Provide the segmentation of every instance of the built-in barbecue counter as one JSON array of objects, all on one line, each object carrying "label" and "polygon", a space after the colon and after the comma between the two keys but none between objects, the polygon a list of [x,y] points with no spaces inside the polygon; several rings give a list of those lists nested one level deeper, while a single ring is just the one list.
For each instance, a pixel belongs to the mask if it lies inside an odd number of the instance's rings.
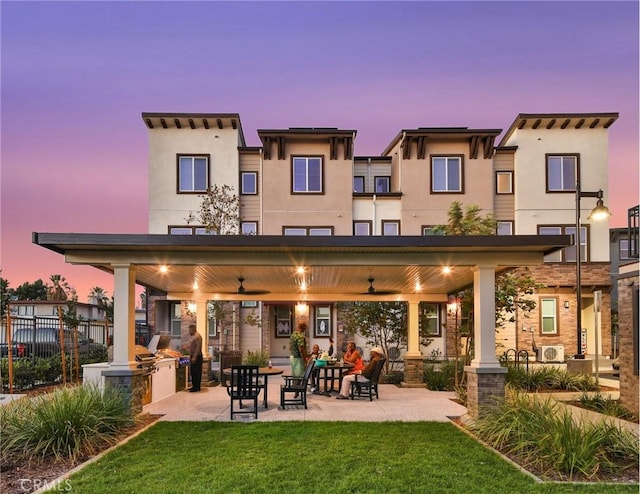
[{"label": "built-in barbecue counter", "polygon": [[[135,352],[137,368],[144,371],[144,388],[142,392],[142,405],[156,402],[187,388],[188,378],[189,358],[184,356],[177,352],[168,348],[170,337],[163,335],[155,335],[147,347],[136,345]],[[103,362],[83,365],[83,383],[97,383],[101,389],[105,382],[104,372],[111,370],[110,362]]]}]

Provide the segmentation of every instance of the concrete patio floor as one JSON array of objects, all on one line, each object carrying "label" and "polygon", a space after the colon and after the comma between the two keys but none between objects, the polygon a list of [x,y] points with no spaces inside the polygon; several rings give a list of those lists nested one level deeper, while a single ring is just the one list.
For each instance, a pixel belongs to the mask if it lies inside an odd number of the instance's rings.
[{"label": "concrete patio floor", "polygon": [[[456,393],[431,391],[424,388],[402,388],[389,384],[379,385],[379,399],[357,398],[353,400],[336,400],[337,393],[333,393],[329,396],[307,393],[307,410],[302,406],[289,406],[284,410],[279,410],[280,396],[280,386],[284,381],[281,376],[271,376],[268,385],[268,409],[262,406],[263,394],[259,397],[258,421],[370,421],[374,422],[395,421],[430,421],[447,422],[452,417],[463,416],[467,411],[465,407],[453,401]],[[204,387],[197,393],[182,391],[157,402],[143,406],[143,412],[162,415],[161,421],[230,421],[230,399],[224,386],[214,387]],[[253,415],[247,407],[247,415],[235,415],[235,421],[254,421]],[[290,370],[285,367],[285,375]],[[248,408],[253,404],[245,403]]]}]

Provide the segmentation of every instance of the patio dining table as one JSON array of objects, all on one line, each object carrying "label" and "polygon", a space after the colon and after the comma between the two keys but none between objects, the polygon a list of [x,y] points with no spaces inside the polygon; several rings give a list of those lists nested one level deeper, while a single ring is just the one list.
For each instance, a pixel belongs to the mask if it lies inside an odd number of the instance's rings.
[{"label": "patio dining table", "polygon": [[[318,388],[313,394],[323,394],[328,395],[332,392],[336,391],[334,388],[334,383],[337,379],[339,381],[338,388],[342,380],[343,376],[349,372],[354,366],[354,364],[347,362],[327,362],[327,364],[323,366],[316,366],[314,369],[314,381]],[[320,383],[321,379],[324,383],[324,391],[320,391]],[[338,377],[336,379],[336,372],[338,373]],[[330,389],[328,383],[331,382]]]},{"label": "patio dining table", "polygon": [[[268,408],[268,400],[267,402],[268,394],[268,380],[269,376],[280,375],[284,373],[284,369],[277,367],[259,367],[258,372],[258,376],[264,378],[263,383],[264,381],[263,387],[264,391],[263,402],[264,408]],[[233,369],[229,368],[226,368],[222,371],[227,375],[231,375]]]}]

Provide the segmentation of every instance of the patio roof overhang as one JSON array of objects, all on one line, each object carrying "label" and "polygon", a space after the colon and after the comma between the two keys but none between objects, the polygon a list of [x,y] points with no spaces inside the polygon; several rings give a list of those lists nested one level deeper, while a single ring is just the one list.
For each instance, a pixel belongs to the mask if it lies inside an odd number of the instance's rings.
[{"label": "patio roof overhang", "polygon": [[[541,264],[545,255],[571,245],[571,237],[566,235],[468,236],[409,236],[387,237],[338,236],[316,237],[268,236],[185,236],[140,234],[33,233],[33,243],[64,255],[66,263],[88,265],[113,273],[115,266],[129,265],[135,269],[135,283],[166,294],[170,299],[187,300],[335,301],[356,300],[392,301],[397,300],[419,300],[444,301],[447,294],[473,284],[473,271],[476,266],[494,266],[497,273],[513,267]],[[239,293],[239,278],[243,278],[244,293]],[[374,293],[368,292],[371,285],[376,289]],[[443,271],[445,267],[452,269],[448,274]]]}]

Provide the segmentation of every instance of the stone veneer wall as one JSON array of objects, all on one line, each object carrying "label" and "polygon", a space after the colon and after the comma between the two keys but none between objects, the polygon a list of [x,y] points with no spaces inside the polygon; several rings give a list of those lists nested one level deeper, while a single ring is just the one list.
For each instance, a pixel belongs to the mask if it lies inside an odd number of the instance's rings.
[{"label": "stone veneer wall", "polygon": [[404,362],[404,380],[401,386],[410,387],[425,387],[424,378],[424,368],[423,357],[405,357]]},{"label": "stone veneer wall", "polygon": [[467,376],[467,408],[469,415],[473,418],[478,418],[483,409],[492,408],[498,406],[500,402],[504,400],[505,392],[506,368],[482,369],[466,366],[465,369]]},{"label": "stone veneer wall", "polygon": [[624,407],[633,412],[636,416],[640,415],[639,406],[639,376],[637,363],[638,341],[638,300],[640,281],[639,273],[637,269],[631,273],[619,276],[618,281],[618,305],[620,350],[619,354],[620,370],[620,402]]},{"label": "stone veneer wall", "polygon": [[130,370],[114,371],[108,370],[103,372],[106,386],[111,386],[120,389],[127,397],[131,399],[131,406],[135,414],[142,412],[143,402],[143,397],[146,393],[150,393],[150,382],[148,373],[144,370]]}]

